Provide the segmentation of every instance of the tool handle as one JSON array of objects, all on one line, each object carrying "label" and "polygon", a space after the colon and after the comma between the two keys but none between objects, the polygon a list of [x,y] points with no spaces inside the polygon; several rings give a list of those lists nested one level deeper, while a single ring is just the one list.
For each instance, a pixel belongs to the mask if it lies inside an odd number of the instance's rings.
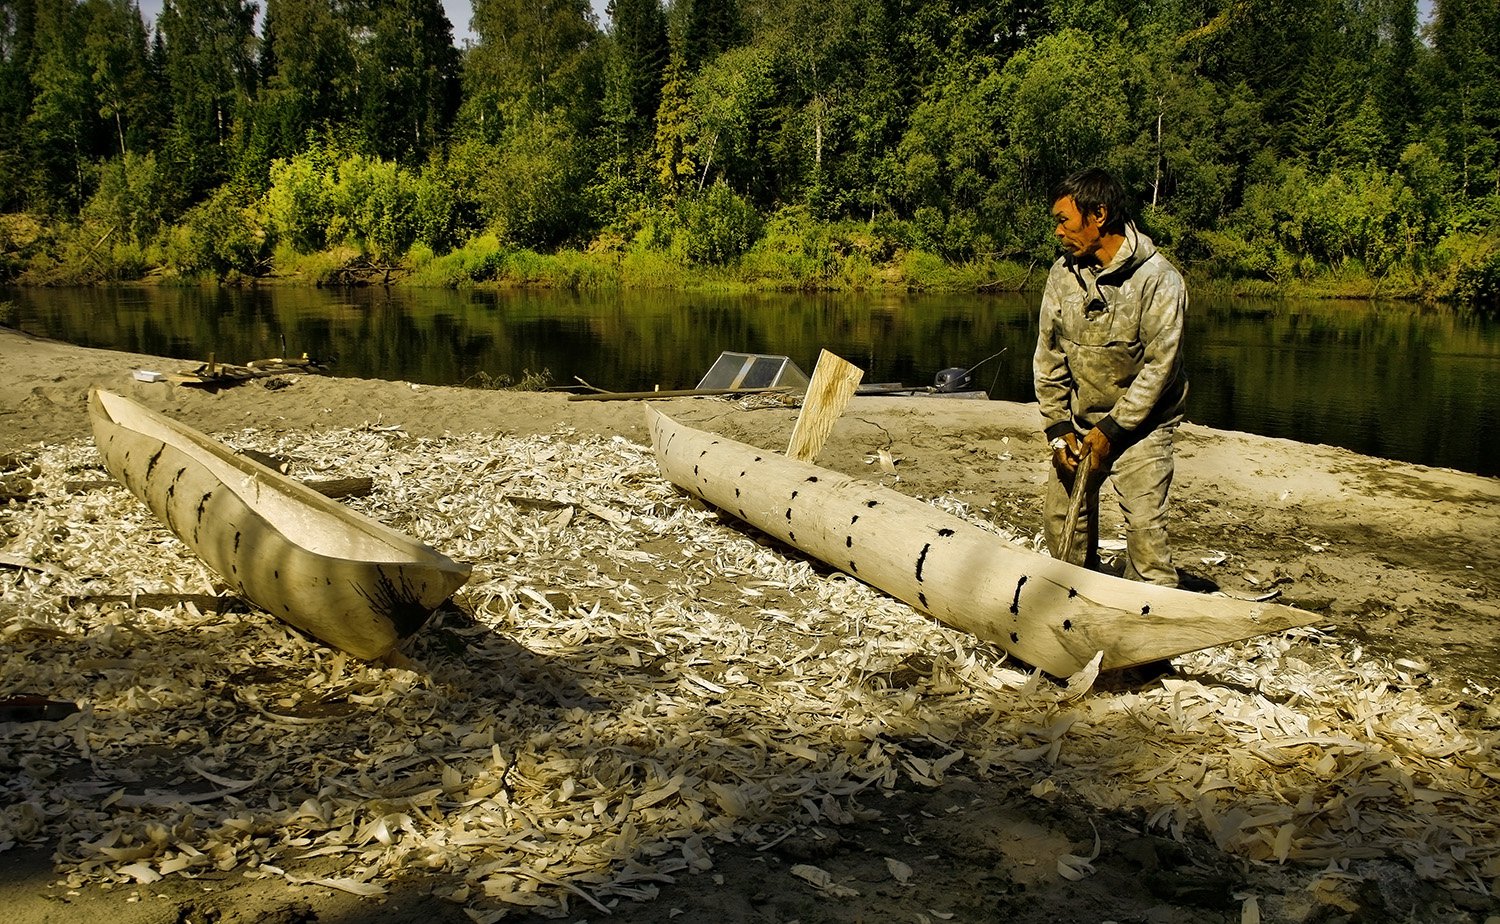
[{"label": "tool handle", "polygon": [[1077,537],[1078,523],[1089,488],[1094,466],[1092,453],[1085,452],[1075,471],[1075,480],[1070,496],[1068,511],[1065,519],[1059,554],[1061,560],[1072,563]]}]

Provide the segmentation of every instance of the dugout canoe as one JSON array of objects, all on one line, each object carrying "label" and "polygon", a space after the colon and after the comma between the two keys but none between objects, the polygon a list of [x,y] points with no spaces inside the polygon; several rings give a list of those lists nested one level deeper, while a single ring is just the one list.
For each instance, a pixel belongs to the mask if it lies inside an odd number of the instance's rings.
[{"label": "dugout canoe", "polygon": [[757,529],[948,624],[1000,645],[1013,657],[1058,678],[1072,676],[1102,651],[1101,669],[1122,668],[1312,623],[1321,617],[1296,608],[1145,584],[1090,571],[1030,550],[917,499],[886,487],[691,428],[648,406],[646,410],[658,467],[670,482]]},{"label": "dugout canoe", "polygon": [[471,570],[423,543],[356,512],[182,424],[112,392],[94,388],[88,398],[93,435],[106,470],[148,506],[164,524],[242,596],[269,613],[331,645],[364,659],[380,659],[419,628],[435,609],[467,581]]}]

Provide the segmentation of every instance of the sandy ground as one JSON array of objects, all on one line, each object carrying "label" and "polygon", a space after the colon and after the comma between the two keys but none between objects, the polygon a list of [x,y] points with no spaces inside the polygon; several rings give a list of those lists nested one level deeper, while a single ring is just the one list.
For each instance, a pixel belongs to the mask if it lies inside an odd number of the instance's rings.
[{"label": "sandy ground", "polygon": [[[664,885],[655,902],[619,904],[608,918],[584,904],[568,920],[779,922],[932,921],[1251,921],[1497,921],[1500,907],[1492,895],[1434,887],[1395,860],[1349,874],[1350,886],[1334,897],[1309,890],[1309,871],[1254,863],[1221,852],[1202,833],[1169,840],[1143,829],[1142,819],[1068,800],[1027,799],[1025,784],[998,779],[955,778],[938,788],[888,793],[881,820],[808,828],[769,850],[727,843],[715,850],[713,874]],[[1498,727],[1491,691],[1500,686],[1500,480],[1372,458],[1333,448],[1185,425],[1179,438],[1173,534],[1179,566],[1191,587],[1249,596],[1278,591],[1280,600],[1321,613],[1340,658],[1355,652],[1405,663],[1428,698],[1476,730]],[[385,424],[422,436],[475,432],[518,435],[567,431],[648,441],[640,408],[632,402],[568,401],[564,395],[446,388],[320,376],[290,376],[273,388],[258,380],[217,391],[131,379],[132,369],[177,370],[182,361],[73,347],[0,329],[0,456],[14,479],[37,447],[88,437],[85,396],[90,385],[111,388],[212,434],[248,427],[293,430]],[[1045,451],[1034,405],[870,397],[853,400],[817,461],[829,468],[868,476],[873,452],[885,448],[898,463],[900,491],[958,498],[1031,535],[1037,531]],[[46,847],[29,844],[0,854],[0,899],[11,922],[468,921],[461,908],[433,900],[429,886],[414,881],[377,901],[271,881],[163,880],[145,889],[62,888]],[[687,423],[766,448],[783,448],[797,412],[791,407],[748,409],[721,401],[689,398],[652,402]],[[1041,856],[1063,844],[1086,845],[1095,830],[1108,845],[1086,881],[1017,873],[1017,852]],[[814,894],[786,872],[797,863],[814,863],[862,886],[857,900]],[[900,858],[917,875],[895,879],[884,857]],[[1106,505],[1104,535],[1118,522]],[[1247,906],[1244,895],[1280,896]]]}]

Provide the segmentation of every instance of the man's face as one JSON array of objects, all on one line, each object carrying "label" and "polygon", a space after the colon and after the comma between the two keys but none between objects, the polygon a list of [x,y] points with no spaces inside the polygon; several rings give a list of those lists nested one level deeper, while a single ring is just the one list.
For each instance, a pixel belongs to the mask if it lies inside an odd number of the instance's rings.
[{"label": "man's face", "polygon": [[1089,215],[1081,214],[1072,196],[1063,196],[1052,205],[1052,214],[1056,222],[1055,233],[1062,247],[1076,259],[1090,257],[1099,250],[1102,234],[1101,224],[1104,218],[1102,211]]}]

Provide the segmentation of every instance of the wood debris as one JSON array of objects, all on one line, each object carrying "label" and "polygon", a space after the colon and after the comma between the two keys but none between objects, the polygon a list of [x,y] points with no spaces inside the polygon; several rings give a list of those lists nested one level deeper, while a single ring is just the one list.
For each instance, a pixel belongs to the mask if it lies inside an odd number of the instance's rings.
[{"label": "wood debris", "polygon": [[[70,887],[232,873],[378,897],[393,880],[432,875],[436,894],[488,922],[520,909],[595,910],[654,895],[658,883],[712,869],[715,843],[772,844],[796,827],[873,817],[881,790],[941,786],[948,776],[1019,778],[1100,808],[1137,810],[1168,837],[1205,831],[1222,849],[1256,862],[1345,869],[1367,858],[1396,858],[1448,888],[1491,894],[1500,878],[1500,771],[1493,733],[1461,726],[1414,668],[1378,662],[1312,629],[1180,657],[1176,674],[1137,692],[1099,693],[1084,675],[1069,690],[1005,661],[1002,652],[742,530],[661,480],[647,446],[565,432],[523,439],[474,434],[419,441],[392,427],[305,433],[236,432],[230,445],[293,459],[293,478],[371,478],[375,489],[348,505],[476,566],[471,583],[407,647],[416,670],[359,662],[249,608],[204,605],[224,593],[215,576],[121,487],[70,494],[61,480],[99,465],[91,442],[44,448],[30,501],[0,509],[7,555],[36,566],[0,569],[0,696],[34,692],[82,707],[57,721],[1,725],[0,845],[56,841],[59,874]],[[846,887],[807,868],[802,877],[835,899]],[[1070,875],[1089,875],[1092,852],[1064,858]],[[938,498],[944,509],[980,520],[961,504]],[[1298,655],[1310,647],[1324,653],[1316,667]]]},{"label": "wood debris", "polygon": [[254,379],[264,379],[268,382],[275,381],[274,377],[300,373],[320,374],[326,371],[325,366],[305,354],[299,358],[284,358],[280,357],[251,361],[244,365],[240,365],[218,362],[212,356],[205,362],[190,368],[164,374],[138,371],[135,377],[141,381],[167,381],[181,385],[216,387],[230,386]]}]

